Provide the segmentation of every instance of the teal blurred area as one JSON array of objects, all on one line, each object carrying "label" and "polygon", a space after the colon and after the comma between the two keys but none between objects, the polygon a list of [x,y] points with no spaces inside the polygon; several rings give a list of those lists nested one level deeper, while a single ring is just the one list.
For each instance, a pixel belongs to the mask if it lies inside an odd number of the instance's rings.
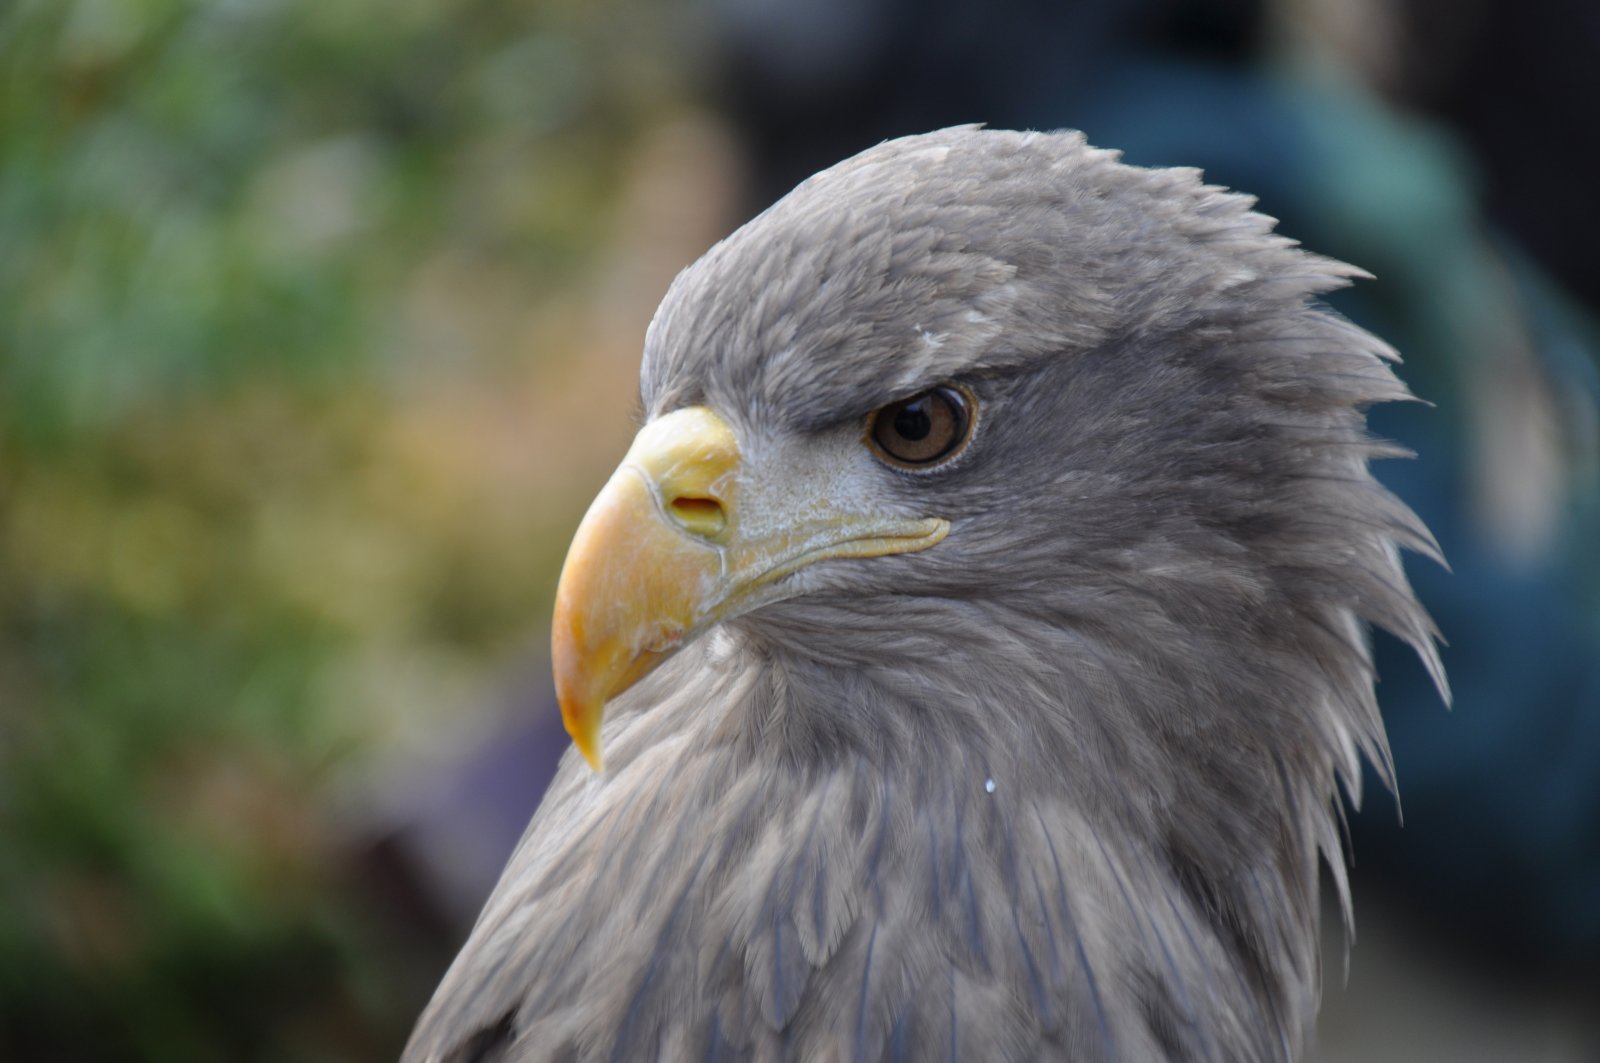
[{"label": "teal blurred area", "polygon": [[[470,732],[508,664],[536,654],[553,576],[610,440],[624,437],[635,349],[608,356],[606,320],[638,330],[628,278],[595,295],[619,221],[640,157],[681,109],[678,75],[660,44],[660,13],[635,2],[480,3],[463,0],[13,0],[0,14],[0,1059],[381,1059],[394,1057],[458,934],[384,862],[363,795],[398,786],[445,734]],[[544,461],[581,422],[596,456]]]}]

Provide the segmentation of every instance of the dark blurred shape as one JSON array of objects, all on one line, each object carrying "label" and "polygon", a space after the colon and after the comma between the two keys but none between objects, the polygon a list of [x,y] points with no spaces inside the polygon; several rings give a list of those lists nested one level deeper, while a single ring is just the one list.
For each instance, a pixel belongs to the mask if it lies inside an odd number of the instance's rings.
[{"label": "dark blurred shape", "polygon": [[779,197],[804,177],[885,138],[976,120],[996,127],[1047,128],[1064,122],[1048,113],[1062,102],[1105,95],[1104,77],[1144,50],[1159,50],[1219,63],[1246,62],[1261,46],[1264,0],[1228,0],[1207,4],[1176,0],[1072,0],[1063,4],[1034,0],[977,6],[954,0],[875,0],[805,4],[776,0],[716,0],[724,49],[719,96],[750,149],[754,166],[750,205],[756,210]]},{"label": "dark blurred shape", "polygon": [[1536,3],[1511,3],[1504,0],[1409,0],[1399,6],[1405,57],[1387,87],[1399,101],[1441,121],[1470,147],[1482,184],[1482,204],[1486,214],[1592,309],[1600,308],[1600,269],[1595,262],[1595,249],[1600,239],[1600,212],[1592,208],[1597,171],[1595,132],[1600,124],[1600,6],[1586,0],[1540,0]]}]

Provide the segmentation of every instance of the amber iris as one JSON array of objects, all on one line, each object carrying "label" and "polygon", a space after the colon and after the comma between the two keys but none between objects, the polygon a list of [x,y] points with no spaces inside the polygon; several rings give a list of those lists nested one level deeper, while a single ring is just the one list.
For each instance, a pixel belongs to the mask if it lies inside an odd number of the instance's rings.
[{"label": "amber iris", "polygon": [[969,438],[972,421],[973,399],[965,389],[950,385],[942,385],[877,409],[869,418],[867,436],[874,450],[884,459],[897,466],[921,469],[941,464],[958,454]]}]

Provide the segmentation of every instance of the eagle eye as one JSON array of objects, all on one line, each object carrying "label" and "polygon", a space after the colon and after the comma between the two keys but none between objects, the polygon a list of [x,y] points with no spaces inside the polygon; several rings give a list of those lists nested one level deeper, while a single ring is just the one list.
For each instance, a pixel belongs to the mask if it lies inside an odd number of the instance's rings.
[{"label": "eagle eye", "polygon": [[969,390],[947,383],[879,408],[868,416],[866,441],[879,458],[898,467],[921,470],[933,467],[951,459],[964,448],[970,437],[976,401]]}]

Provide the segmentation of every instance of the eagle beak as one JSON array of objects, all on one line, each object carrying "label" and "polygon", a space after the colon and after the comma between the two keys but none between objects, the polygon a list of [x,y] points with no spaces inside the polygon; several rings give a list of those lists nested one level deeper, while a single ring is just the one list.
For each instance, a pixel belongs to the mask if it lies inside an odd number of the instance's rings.
[{"label": "eagle beak", "polygon": [[949,522],[938,518],[915,519],[849,512],[836,505],[825,478],[760,475],[745,467],[736,434],[716,413],[704,406],[681,409],[653,420],[640,431],[626,457],[588,510],[575,535],[558,584],[552,634],[552,664],[564,723],[576,746],[596,771],[602,768],[600,731],[605,704],[643,678],[696,634],[719,621],[790,595],[783,578],[824,558],[879,556],[925,550],[947,535]]}]

